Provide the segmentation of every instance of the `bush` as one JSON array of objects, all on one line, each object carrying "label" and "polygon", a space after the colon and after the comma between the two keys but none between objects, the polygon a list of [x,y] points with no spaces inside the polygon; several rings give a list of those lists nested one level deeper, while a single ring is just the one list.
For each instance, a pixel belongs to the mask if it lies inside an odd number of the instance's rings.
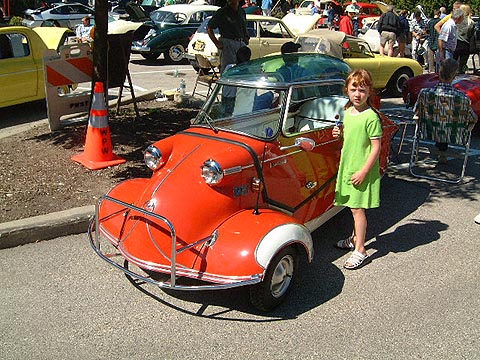
[{"label": "bush", "polygon": [[10,25],[21,26],[22,24],[22,19],[23,21],[22,17],[17,16],[13,16],[13,18],[12,16],[9,22]]}]

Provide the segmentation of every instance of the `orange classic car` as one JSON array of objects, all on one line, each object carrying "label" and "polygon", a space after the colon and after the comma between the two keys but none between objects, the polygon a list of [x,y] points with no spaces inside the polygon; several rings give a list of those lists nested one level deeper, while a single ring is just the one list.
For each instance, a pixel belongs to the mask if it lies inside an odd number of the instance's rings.
[{"label": "orange classic car", "polygon": [[[150,145],[145,152],[145,163],[153,172],[151,178],[136,178],[121,183],[100,199],[88,232],[92,246],[103,259],[132,277],[165,288],[181,291],[205,290],[249,286],[251,303],[257,308],[268,312],[283,301],[294,281],[301,252],[309,262],[314,255],[312,232],[343,208],[333,206],[335,187],[342,141],[332,137],[332,128],[341,117],[347,100],[343,95],[345,80],[350,68],[340,59],[320,54],[295,54],[262,57],[233,67],[224,72],[190,128]],[[386,168],[390,140],[397,128],[389,119],[383,118],[384,128],[381,159],[382,169]]]}]

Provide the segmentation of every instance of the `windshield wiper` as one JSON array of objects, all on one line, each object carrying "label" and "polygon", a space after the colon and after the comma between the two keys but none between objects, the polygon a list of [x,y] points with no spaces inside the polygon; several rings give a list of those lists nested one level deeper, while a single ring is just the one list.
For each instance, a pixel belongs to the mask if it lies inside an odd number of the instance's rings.
[{"label": "windshield wiper", "polygon": [[215,128],[213,124],[212,124],[214,120],[213,120],[207,112],[202,108],[201,110],[200,108],[200,113],[204,115],[206,121],[210,128],[216,133],[218,133],[218,129]]}]

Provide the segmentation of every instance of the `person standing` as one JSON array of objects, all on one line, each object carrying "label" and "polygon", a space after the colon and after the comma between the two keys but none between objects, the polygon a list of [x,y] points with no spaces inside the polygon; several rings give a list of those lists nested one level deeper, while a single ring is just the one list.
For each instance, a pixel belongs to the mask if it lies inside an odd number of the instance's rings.
[{"label": "person standing", "polygon": [[440,21],[440,10],[434,10],[434,18],[430,19],[427,24],[427,28],[428,38],[427,37],[428,45],[427,57],[428,63],[428,72],[433,73],[438,71],[438,65],[436,62],[436,57],[435,55],[438,49],[438,35],[439,35],[435,29],[435,25]]},{"label": "person standing", "polygon": [[441,17],[440,21],[436,24],[435,28],[438,33],[442,32],[441,31],[442,26],[451,18],[453,12],[453,10],[458,9],[459,9],[462,4],[462,2],[460,1],[455,1],[453,5],[453,8],[452,13],[449,14],[445,16]]},{"label": "person standing", "polygon": [[470,55],[470,42],[475,42],[474,34],[475,30],[475,26],[474,22],[471,17],[472,13],[471,7],[467,4],[463,4],[459,7],[464,13],[462,21],[457,24],[457,42],[456,47],[454,53],[454,57],[459,63],[459,73],[464,74],[467,66],[467,62]]},{"label": "person standing", "polygon": [[400,19],[393,11],[393,5],[388,5],[387,12],[382,14],[378,22],[378,30],[380,34],[380,54],[384,56],[384,49],[386,44],[388,43],[388,56],[393,57],[394,51],[394,45],[397,40],[397,36],[401,31]]},{"label": "person standing", "polygon": [[410,24],[410,30],[412,34],[412,42],[411,44],[412,58],[418,61],[419,53],[421,54],[423,52],[419,49],[423,44],[424,39],[426,35],[426,26],[423,20],[422,16],[421,11],[417,9],[414,13],[414,17]]},{"label": "person standing", "polygon": [[[236,62],[236,55],[238,50],[242,47],[248,45],[249,41],[249,36],[247,30],[247,24],[245,10],[239,6],[239,0],[228,0],[227,5],[217,10],[210,20],[207,26],[207,30],[209,37],[218,49],[221,50],[221,61],[220,72],[223,72],[227,65]],[[220,33],[220,39],[217,39],[214,33],[214,29],[218,28]]]},{"label": "person standing", "polygon": [[[458,70],[458,62],[452,58],[448,58],[440,64],[438,75],[439,83],[433,88],[422,88],[412,111],[418,119],[427,119],[432,122],[445,122],[447,117],[450,123],[467,121],[470,131],[474,127],[477,120],[477,116],[471,105],[471,100],[462,92],[454,88],[452,84]],[[444,142],[437,142],[435,145],[440,152],[439,163],[446,163],[446,157],[441,153],[448,149],[448,143]]]},{"label": "person standing", "polygon": [[262,4],[261,5],[262,11],[264,16],[271,16],[272,10],[273,5],[272,0],[262,0]]},{"label": "person standing", "polygon": [[[447,59],[454,57],[454,52],[456,48],[457,42],[457,24],[463,20],[464,12],[460,9],[455,9],[452,11],[451,18],[441,27],[441,31],[438,38],[438,55],[437,57],[440,62],[442,62]],[[441,22],[439,21],[435,27]]]},{"label": "person standing", "polygon": [[379,158],[381,145],[382,129],[381,121],[376,112],[372,109],[370,96],[374,94],[372,75],[366,69],[356,69],[347,76],[345,90],[349,99],[345,109],[343,125],[334,127],[332,131],[333,137],[337,138],[343,135],[343,143],[337,177],[334,205],[350,207],[354,221],[354,232],[349,238],[336,242],[337,247],[353,251],[343,266],[348,270],[358,269],[370,260],[365,247],[367,224],[366,209],[380,207],[380,175]]},{"label": "person standing", "polygon": [[439,19],[443,19],[447,14],[446,13],[446,9],[443,5],[441,8],[440,6],[439,13]]},{"label": "person standing", "polygon": [[397,34],[398,50],[398,56],[403,57],[405,57],[405,53],[407,41],[409,41],[410,33],[410,27],[409,22],[407,18],[407,14],[408,14],[407,10],[401,10],[400,13],[399,17],[400,29],[399,33]]},{"label": "person standing", "polygon": [[341,18],[339,25],[339,31],[341,31],[348,35],[355,36],[354,32],[353,17],[355,17],[357,13],[357,8],[353,5],[351,4],[346,7],[346,15]]},{"label": "person standing", "polygon": [[334,25],[335,19],[335,11],[332,6],[331,3],[328,3],[327,8],[327,25],[329,30],[334,30],[334,29],[335,23]]}]

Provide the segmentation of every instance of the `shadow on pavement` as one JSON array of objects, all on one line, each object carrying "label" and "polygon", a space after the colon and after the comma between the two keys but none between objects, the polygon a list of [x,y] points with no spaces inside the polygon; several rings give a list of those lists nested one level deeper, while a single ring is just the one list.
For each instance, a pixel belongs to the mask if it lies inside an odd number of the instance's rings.
[{"label": "shadow on pavement", "polygon": [[[332,299],[341,293],[345,282],[344,270],[341,268],[342,264],[334,264],[347,253],[334,247],[335,242],[349,235],[353,225],[350,211],[346,210],[330,220],[312,234],[315,248],[315,256],[311,265],[302,260],[299,267],[296,280],[288,297],[279,307],[268,313],[260,312],[250,305],[248,287],[228,290],[189,292],[162,290],[129,279],[136,288],[162,304],[191,315],[222,320],[248,322],[267,322],[292,319]],[[428,199],[431,189],[406,181],[385,177],[382,183],[382,208],[367,211],[369,226],[367,239],[377,238],[375,242],[370,241],[368,247],[377,249],[374,259],[392,252],[406,251],[439,239],[439,232],[446,229],[447,225],[437,221],[422,222],[417,220],[413,223],[400,226],[388,234],[380,235],[411,214]],[[238,318],[232,311],[241,311],[244,315]],[[181,300],[189,302],[188,307],[176,301]],[[196,310],[190,310],[192,303],[199,306]],[[245,314],[252,314],[251,318],[245,317]],[[165,297],[165,294],[172,298]]]},{"label": "shadow on pavement", "polygon": [[38,100],[30,103],[11,106],[3,108],[0,108],[0,129],[6,128],[11,126],[24,124],[37,121],[42,120],[47,118],[46,100]]}]

